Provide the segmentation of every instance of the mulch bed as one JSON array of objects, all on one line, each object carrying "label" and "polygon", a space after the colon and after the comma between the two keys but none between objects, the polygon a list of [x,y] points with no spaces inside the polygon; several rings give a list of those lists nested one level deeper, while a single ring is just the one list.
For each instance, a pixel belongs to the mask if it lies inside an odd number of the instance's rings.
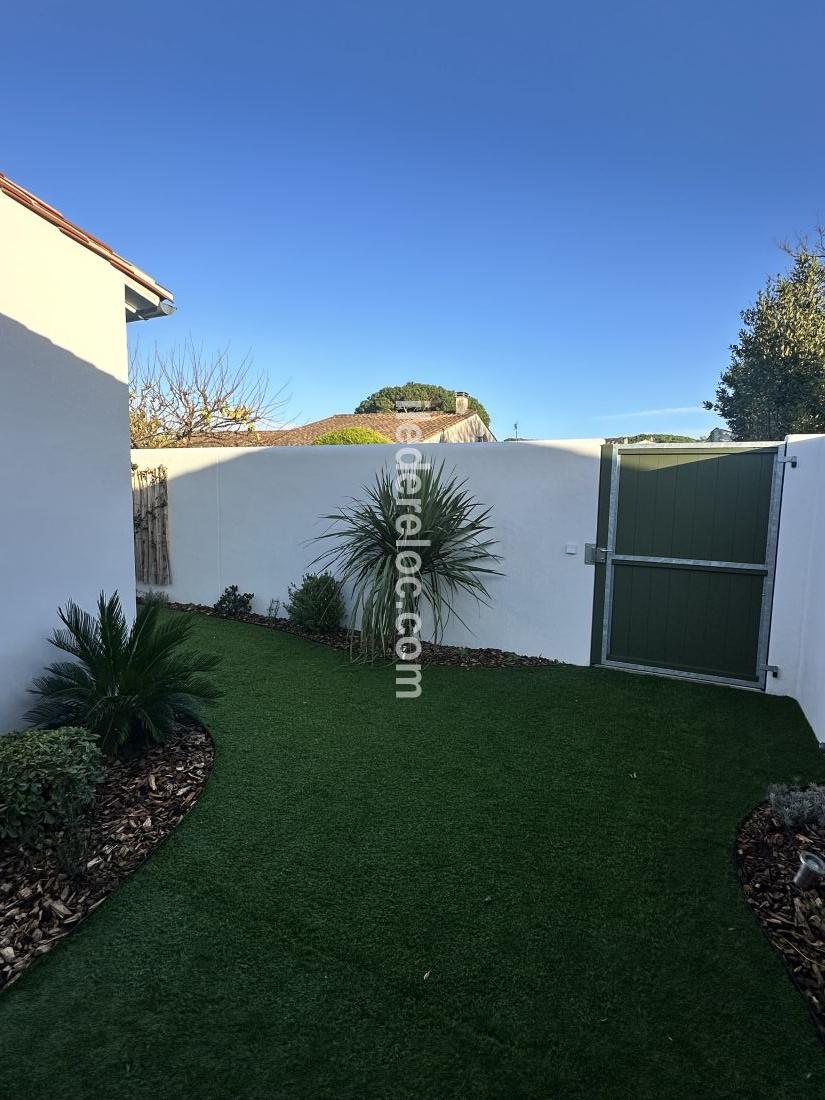
[{"label": "mulch bed", "polygon": [[84,855],[85,870],[74,879],[60,871],[52,848],[33,849],[0,842],[0,990],[15,981],[32,962],[47,952],[105,900],[129,874],[141,865],[195,804],[210,774],[214,755],[211,737],[201,728],[180,728],[166,741],[137,758],[109,761],[90,815],[88,848]]},{"label": "mulch bed", "polygon": [[[554,666],[564,663],[554,659],[537,656],[522,655],[493,648],[469,648],[444,645],[422,641],[421,664],[464,668],[475,667],[529,667]],[[286,618],[276,618],[252,613],[235,615],[231,618],[290,634],[337,649],[349,650],[354,639],[357,643],[358,631],[351,636],[345,629],[328,632],[311,632],[298,627]],[[218,614],[212,606],[189,603],[169,603],[164,606],[179,610],[194,612],[218,618],[227,617]]]},{"label": "mulch bed", "polygon": [[799,868],[799,853],[805,849],[825,857],[825,830],[810,825],[789,835],[768,804],[761,804],[743,821],[738,834],[736,856],[739,875],[745,896],[763,930],[773,946],[781,955],[792,978],[802,993],[810,1010],[821,1039],[825,1042],[825,884],[821,881],[814,889],[801,890],[793,885],[793,878]]}]

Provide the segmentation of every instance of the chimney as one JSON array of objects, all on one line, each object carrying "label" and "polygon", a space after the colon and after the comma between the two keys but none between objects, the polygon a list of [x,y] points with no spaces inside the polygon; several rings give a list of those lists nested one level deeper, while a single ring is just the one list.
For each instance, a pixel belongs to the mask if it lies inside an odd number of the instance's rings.
[{"label": "chimney", "polygon": [[468,404],[469,398],[467,393],[463,391],[457,391],[455,397],[455,413],[462,415],[467,414],[468,410]]}]

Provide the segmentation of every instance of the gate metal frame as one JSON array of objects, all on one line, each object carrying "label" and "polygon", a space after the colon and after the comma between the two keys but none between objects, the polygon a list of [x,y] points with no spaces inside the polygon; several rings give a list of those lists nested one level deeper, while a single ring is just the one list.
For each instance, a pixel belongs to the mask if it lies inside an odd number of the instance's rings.
[{"label": "gate metal frame", "polygon": [[[597,549],[604,554],[605,573],[600,665],[605,667],[729,685],[765,691],[768,668],[767,664],[783,481],[785,464],[781,451],[787,452],[787,443],[770,441],[745,443],[645,444],[613,444],[610,465],[610,491],[606,545]],[[773,450],[775,454],[769,506],[765,563],[743,563],[708,560],[615,554],[615,548],[618,510],[620,454],[638,452],[729,452],[739,450]],[[612,660],[608,658],[613,607],[613,580],[614,562],[635,562],[688,567],[696,566],[723,571],[739,570],[764,576],[757,650],[757,681]]]}]

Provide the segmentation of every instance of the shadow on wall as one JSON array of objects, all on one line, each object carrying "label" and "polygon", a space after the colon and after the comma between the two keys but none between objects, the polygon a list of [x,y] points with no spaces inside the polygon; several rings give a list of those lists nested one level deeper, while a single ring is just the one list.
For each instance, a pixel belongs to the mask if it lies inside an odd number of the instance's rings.
[{"label": "shadow on wall", "polygon": [[0,313],[0,367],[2,371],[2,400],[0,404],[0,452],[3,474],[0,484],[0,513],[3,517],[0,564],[3,586],[0,613],[0,732],[18,725],[28,704],[25,689],[55,652],[45,640],[57,623],[56,608],[71,598],[84,607],[91,607],[99,591],[119,589],[128,615],[133,608],[134,586],[130,484],[127,384]]},{"label": "shadow on wall", "polygon": [[[171,600],[212,604],[229,584],[255,593],[254,610],[265,613],[272,598],[285,602],[288,583],[297,583],[324,547],[313,540],[330,526],[321,517],[336,510],[371,484],[379,467],[393,467],[396,444],[328,447],[203,448],[133,451],[133,458],[141,468],[163,464],[168,470],[170,551],[173,582],[166,590]],[[453,620],[444,638],[451,644],[495,647],[582,663],[589,661],[594,570],[584,564],[584,543],[595,540],[601,439],[546,443],[428,444],[420,448],[436,464],[444,460],[447,473],[454,468],[480,503],[490,506],[504,576],[488,578],[491,607],[477,607],[472,599],[461,600],[458,608],[468,627]]]}]

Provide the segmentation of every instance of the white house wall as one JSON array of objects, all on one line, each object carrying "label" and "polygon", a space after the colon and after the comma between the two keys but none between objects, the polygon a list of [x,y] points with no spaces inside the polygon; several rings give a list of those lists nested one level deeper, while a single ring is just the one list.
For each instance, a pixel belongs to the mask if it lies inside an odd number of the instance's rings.
[{"label": "white house wall", "polygon": [[0,193],[0,376],[2,380],[0,407],[0,491],[2,595],[0,602],[0,731],[18,726],[27,705],[26,688],[45,662],[57,656],[45,639],[57,623],[56,608],[70,598],[91,609],[99,591],[119,590],[128,613],[134,613],[134,578],[130,495],[127,375],[123,277],[110,265],[13,200]]},{"label": "white house wall", "polygon": [[[173,601],[212,604],[230,583],[255,594],[254,609],[265,613],[272,598],[285,601],[289,584],[300,580],[321,548],[312,540],[329,526],[322,519],[371,482],[378,467],[393,461],[395,446],[372,445],[331,447],[201,448],[133,452],[133,459],[141,468],[165,464],[169,477],[169,519],[172,584],[166,590]],[[601,439],[492,444],[423,444],[422,449],[435,464],[444,459],[448,470],[454,467],[480,501],[492,507],[492,520],[500,545],[502,577],[490,578],[491,607],[476,608],[470,600],[460,605],[469,630],[454,621],[445,640],[453,644],[494,647],[581,664],[589,662],[594,569],[584,564],[584,544],[595,540]]]},{"label": "white house wall", "polygon": [[786,464],[784,479],[769,657],[769,663],[778,667],[778,677],[768,676],[767,690],[772,693],[792,696],[798,700],[819,740],[825,743],[825,436],[788,436],[786,452],[798,460],[795,468]]}]

